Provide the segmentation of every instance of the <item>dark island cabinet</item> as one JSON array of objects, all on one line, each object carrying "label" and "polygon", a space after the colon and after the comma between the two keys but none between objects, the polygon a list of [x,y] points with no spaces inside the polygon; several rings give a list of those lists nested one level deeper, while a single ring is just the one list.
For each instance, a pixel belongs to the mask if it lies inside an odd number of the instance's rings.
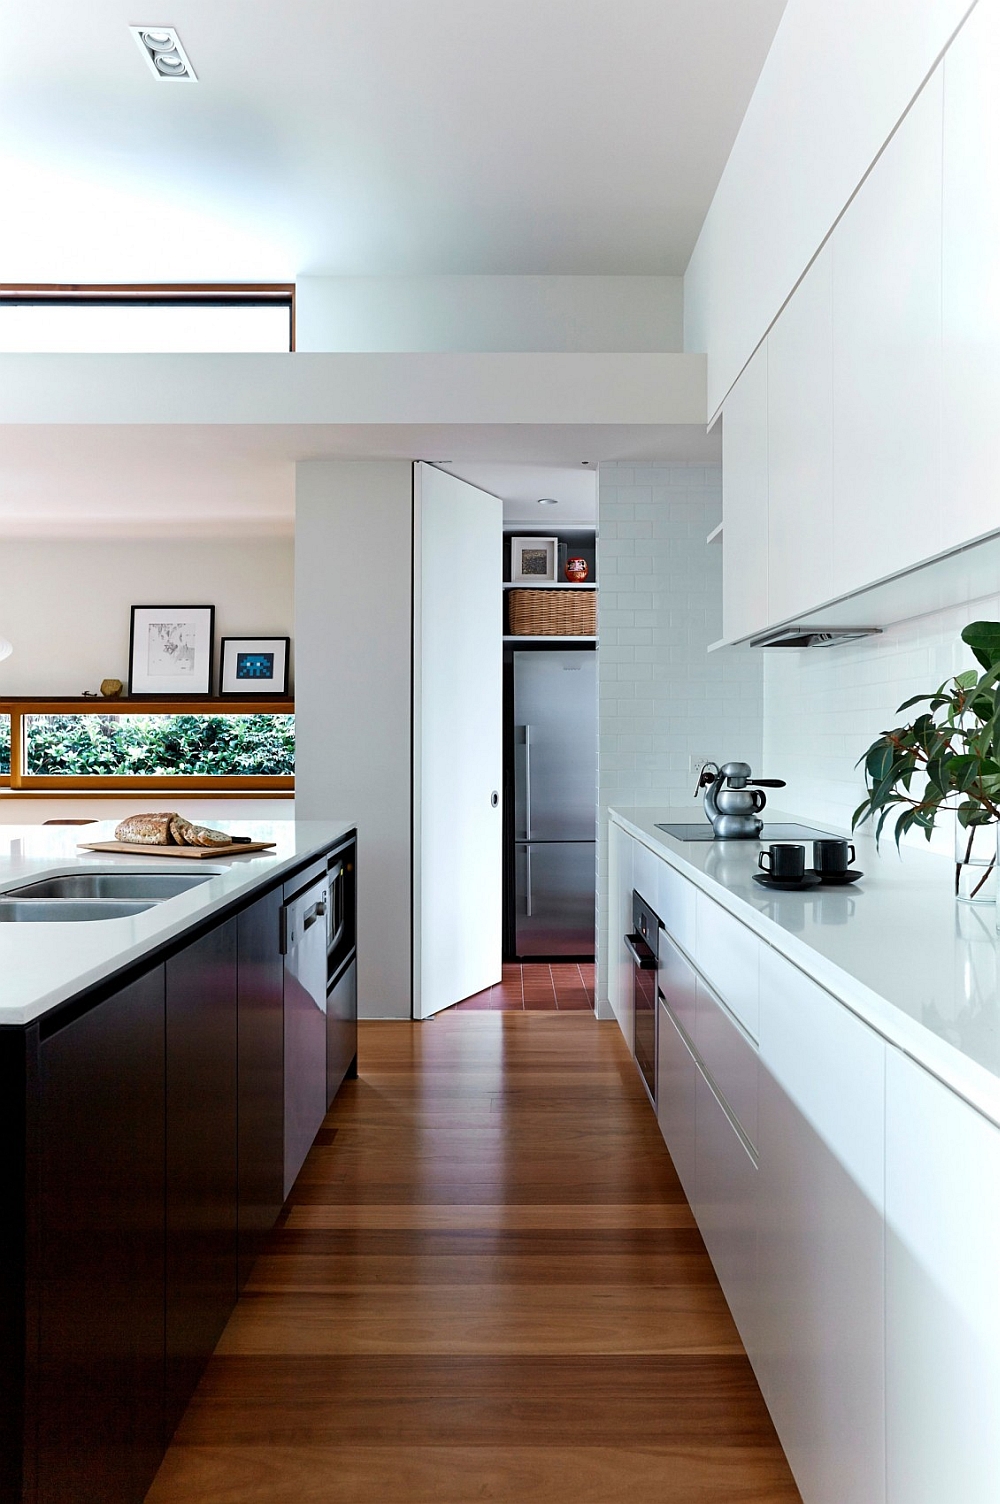
[{"label": "dark island cabinet", "polygon": [[[252,899],[224,920],[170,947],[101,989],[83,993],[26,1027],[0,1026],[0,1504],[140,1504],[266,1237],[282,1209],[284,1163],[284,1005],[280,886]],[[331,1085],[354,1070],[353,967],[345,967],[331,1001]],[[343,936],[346,953],[354,955],[353,914]]]},{"label": "dark island cabinet", "polygon": [[279,949],[281,891],[276,889],[238,915],[238,1021],[237,1025],[238,1143],[238,1285],[241,1290],[266,1237],[275,1224],[283,1203],[284,1141],[284,1097],[283,961]]},{"label": "dark island cabinet", "polygon": [[166,1103],[165,1434],[169,1440],[232,1310],[237,1294],[237,919],[232,919],[199,939],[166,962]]},{"label": "dark island cabinet", "polygon": [[164,1235],[164,970],[161,966],[38,1042],[37,1377],[36,1504],[126,1504],[143,1499],[158,1466],[163,1447]]}]

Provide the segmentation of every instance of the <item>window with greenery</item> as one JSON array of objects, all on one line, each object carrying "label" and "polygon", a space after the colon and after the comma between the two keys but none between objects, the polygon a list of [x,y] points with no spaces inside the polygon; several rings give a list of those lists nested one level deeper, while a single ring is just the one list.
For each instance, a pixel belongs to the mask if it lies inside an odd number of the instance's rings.
[{"label": "window with greenery", "polygon": [[[30,714],[25,717],[25,773],[38,776],[107,776],[111,777],[196,775],[225,777],[282,776],[294,774],[294,714],[195,714],[155,715],[90,713],[86,714]],[[7,767],[9,771],[9,721],[7,717]]]},{"label": "window with greenery", "polygon": [[9,714],[0,714],[0,776],[7,777],[10,773],[10,734],[11,722]]}]

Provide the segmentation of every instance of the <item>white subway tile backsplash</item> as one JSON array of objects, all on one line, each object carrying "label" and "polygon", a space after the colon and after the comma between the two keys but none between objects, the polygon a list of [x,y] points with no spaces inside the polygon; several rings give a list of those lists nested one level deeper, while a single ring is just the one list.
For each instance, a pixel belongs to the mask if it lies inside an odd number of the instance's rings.
[{"label": "white subway tile backsplash", "polygon": [[[973,656],[960,640],[961,628],[974,619],[1000,619],[1000,595],[943,610],[888,628],[882,635],[823,650],[772,650],[764,655],[764,758],[769,774],[786,778],[789,787],[781,795],[783,807],[817,822],[849,827],[851,814],[864,796],[864,778],[855,764],[875,737],[915,712],[896,713],[900,703],[911,695],[927,692],[952,675],[974,665]],[[933,842],[942,849],[950,848],[951,832],[945,825]],[[906,839],[922,845],[924,837],[917,835]]]},{"label": "white subway tile backsplash", "polygon": [[[606,908],[606,809],[609,804],[690,805],[693,817],[701,817],[692,796],[691,756],[714,753],[721,759],[744,758],[760,765],[762,673],[761,654],[746,650],[707,655],[707,644],[721,636],[721,549],[706,546],[706,537],[721,517],[721,468],[717,465],[681,462],[644,465],[602,465],[599,472],[599,686],[600,754],[599,930]],[[606,959],[599,952],[599,990],[606,999]]]}]

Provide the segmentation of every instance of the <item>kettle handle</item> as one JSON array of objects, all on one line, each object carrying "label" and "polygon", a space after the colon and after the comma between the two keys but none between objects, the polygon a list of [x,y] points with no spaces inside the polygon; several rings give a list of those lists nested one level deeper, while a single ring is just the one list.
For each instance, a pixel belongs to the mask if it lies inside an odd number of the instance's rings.
[{"label": "kettle handle", "polygon": [[766,796],[761,789],[755,787],[753,790],[754,806],[754,810],[757,814],[765,808],[766,800]]}]

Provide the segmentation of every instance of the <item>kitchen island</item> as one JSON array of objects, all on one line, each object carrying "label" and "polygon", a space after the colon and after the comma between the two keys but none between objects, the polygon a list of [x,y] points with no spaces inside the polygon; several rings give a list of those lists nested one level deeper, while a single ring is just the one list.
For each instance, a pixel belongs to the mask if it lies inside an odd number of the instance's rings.
[{"label": "kitchen island", "polygon": [[[233,833],[276,843],[271,851],[196,860],[82,852],[76,829],[0,827],[0,897],[40,882],[53,891],[72,885],[140,888],[198,878],[196,885],[116,918],[0,922],[0,1498],[19,1504],[138,1504],[233,1306],[263,1237],[281,1211],[287,1174],[288,1018],[301,1028],[304,995],[285,965],[285,906],[310,884],[320,892],[336,859],[354,869],[354,831],[350,821],[238,825]],[[320,1054],[319,1111],[349,1065],[340,1058],[332,1080],[322,1024],[309,1035]],[[349,962],[337,985],[354,988],[352,904],[339,943]],[[327,929],[323,925],[319,960],[326,977]],[[315,925],[327,906],[314,902],[306,922]],[[112,831],[90,826],[86,839],[107,839]]]},{"label": "kitchen island", "polygon": [[656,827],[692,817],[689,810],[629,809],[610,812],[609,1002],[631,1043],[632,975],[626,936],[636,891],[662,921],[656,1013],[655,1110],[806,1504],[984,1504],[995,1499],[1000,1466],[1000,1305],[995,1296],[1000,1217],[1000,956],[994,906],[955,903],[952,862],[936,853],[857,839],[859,883],[778,893],[752,882],[761,846],[756,841],[683,843]]}]

